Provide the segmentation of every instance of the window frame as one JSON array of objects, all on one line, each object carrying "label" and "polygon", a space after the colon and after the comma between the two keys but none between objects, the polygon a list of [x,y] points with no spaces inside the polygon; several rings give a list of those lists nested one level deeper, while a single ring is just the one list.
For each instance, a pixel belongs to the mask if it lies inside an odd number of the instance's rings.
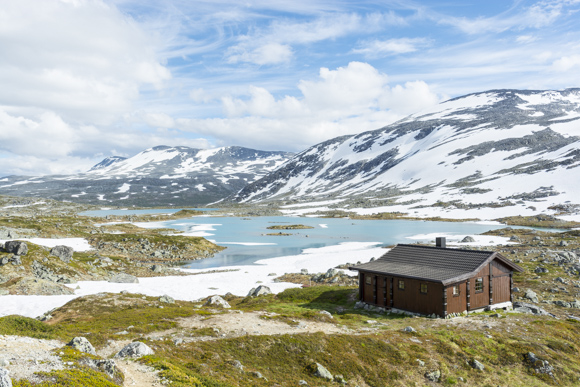
[{"label": "window frame", "polygon": [[398,282],[398,290],[404,291],[405,289],[405,284],[404,280],[399,279]]},{"label": "window frame", "polygon": [[452,293],[453,297],[459,297],[460,295],[460,286],[458,285],[453,285],[452,288]]},{"label": "window frame", "polygon": [[428,284],[426,283],[421,283],[420,286],[420,293],[423,294],[427,294],[428,292]]},{"label": "window frame", "polygon": [[[484,291],[484,284],[483,277],[477,277],[479,278],[475,278],[474,289],[476,294],[477,293],[483,293]],[[478,289],[478,285],[480,285],[480,289]]]},{"label": "window frame", "polygon": [[372,285],[372,276],[368,275],[365,275],[365,284],[368,285]]}]

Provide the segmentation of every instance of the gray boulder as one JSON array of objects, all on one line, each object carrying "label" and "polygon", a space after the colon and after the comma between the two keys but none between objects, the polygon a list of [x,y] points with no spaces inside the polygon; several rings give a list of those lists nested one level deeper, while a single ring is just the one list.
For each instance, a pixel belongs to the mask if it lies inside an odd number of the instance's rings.
[{"label": "gray boulder", "polygon": [[206,306],[210,306],[227,308],[231,308],[231,307],[228,302],[224,300],[221,296],[211,296],[207,301],[205,304]]},{"label": "gray boulder", "polygon": [[539,301],[537,294],[533,291],[529,289],[528,288],[525,292],[524,297],[529,300],[535,303],[538,303]]},{"label": "gray boulder", "polygon": [[314,371],[313,375],[317,377],[331,381],[335,379],[334,378],[333,376],[325,367],[318,363],[313,364],[313,366]]},{"label": "gray boulder", "polygon": [[54,247],[50,250],[50,255],[55,256],[61,259],[64,262],[69,264],[72,259],[73,254],[75,250],[71,247],[63,245],[59,245]]},{"label": "gray boulder", "polygon": [[243,371],[244,367],[240,361],[239,360],[235,360],[231,362],[231,363],[233,367],[240,370],[241,371]]},{"label": "gray boulder", "polygon": [[115,379],[118,375],[118,369],[114,360],[110,359],[105,360],[85,359],[81,362],[86,364],[93,369],[100,370],[107,374],[110,378]]},{"label": "gray boulder", "polygon": [[108,281],[111,283],[139,283],[139,282],[138,278],[132,275],[124,273],[117,273]]},{"label": "gray boulder", "polygon": [[544,315],[548,316],[555,317],[553,314],[549,313],[543,309],[533,304],[517,301],[519,302],[514,302],[513,307],[513,311],[516,312],[521,313],[525,313],[539,315]]},{"label": "gray boulder", "polygon": [[134,342],[127,345],[113,357],[118,358],[124,358],[128,357],[135,358],[139,358],[143,356],[150,355],[154,354],[154,351],[150,347],[145,344],[141,342]]},{"label": "gray boulder", "polygon": [[477,370],[483,371],[485,368],[485,367],[482,363],[475,359],[474,359],[469,363],[471,366],[471,367]]},{"label": "gray boulder", "polygon": [[4,249],[9,253],[11,253],[18,256],[26,255],[28,251],[28,247],[26,243],[27,242],[15,241],[7,241],[6,243],[5,241]]},{"label": "gray boulder", "polygon": [[417,331],[413,328],[414,327],[409,326],[406,327],[402,330],[405,332],[412,333]]},{"label": "gray boulder", "polygon": [[167,295],[164,295],[159,298],[159,302],[173,304],[175,303],[175,300],[171,297]]},{"label": "gray boulder", "polygon": [[247,296],[252,297],[259,297],[257,296],[272,294],[272,292],[270,288],[264,285],[261,285],[256,288],[252,288],[248,294]]},{"label": "gray boulder", "polygon": [[9,371],[3,368],[0,368],[0,387],[12,387],[12,382],[10,377],[9,376]]},{"label": "gray boulder", "polygon": [[527,360],[534,369],[536,373],[546,374],[553,377],[554,367],[550,365],[548,361],[540,359],[532,352],[528,352],[525,356]]},{"label": "gray boulder", "polygon": [[440,380],[441,376],[441,371],[439,370],[436,370],[432,371],[427,371],[424,375],[426,379],[432,382],[437,382]]},{"label": "gray boulder", "polygon": [[474,238],[470,236],[468,236],[464,237],[461,241],[461,243],[468,243],[475,242],[475,239]]},{"label": "gray boulder", "polygon": [[90,342],[84,337],[74,337],[67,345],[79,351],[90,354],[96,356],[96,352],[94,348]]}]

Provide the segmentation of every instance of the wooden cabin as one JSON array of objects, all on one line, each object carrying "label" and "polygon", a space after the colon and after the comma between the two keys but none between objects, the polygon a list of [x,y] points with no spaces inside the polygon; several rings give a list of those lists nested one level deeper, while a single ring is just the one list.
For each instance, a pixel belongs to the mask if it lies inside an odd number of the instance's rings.
[{"label": "wooden cabin", "polygon": [[361,301],[371,305],[387,308],[394,308],[426,315],[434,314],[441,317],[454,313],[462,313],[487,308],[491,309],[511,307],[512,295],[512,275],[514,271],[520,272],[524,270],[497,252],[445,248],[445,238],[437,238],[437,247],[415,245],[399,244],[377,260],[348,268],[359,272],[359,296]]}]

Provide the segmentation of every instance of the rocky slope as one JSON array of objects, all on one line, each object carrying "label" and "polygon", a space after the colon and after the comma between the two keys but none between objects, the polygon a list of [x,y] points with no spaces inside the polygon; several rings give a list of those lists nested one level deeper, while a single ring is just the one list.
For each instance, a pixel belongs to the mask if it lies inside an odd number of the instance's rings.
[{"label": "rocky slope", "polygon": [[448,217],[472,217],[487,218],[538,213],[579,214],[577,194],[580,189],[579,169],[580,161],[580,89],[568,89],[563,91],[540,91],[496,90],[473,94],[447,101],[429,110],[418,113],[380,129],[355,135],[335,138],[309,148],[266,176],[248,185],[233,197],[234,201],[248,203],[284,201],[288,204],[310,201],[324,201],[325,206],[349,209],[360,207],[379,207],[376,211],[392,212],[402,211],[421,216],[438,215]]},{"label": "rocky slope", "polygon": [[0,179],[0,194],[19,196],[40,197],[81,203],[150,206],[195,206],[217,201],[239,190],[284,163],[292,154],[284,152],[268,152],[239,147],[228,147],[206,150],[202,150],[185,147],[158,146],[144,151],[130,158],[110,157],[97,164],[87,172],[75,175],[34,177],[10,176]]}]

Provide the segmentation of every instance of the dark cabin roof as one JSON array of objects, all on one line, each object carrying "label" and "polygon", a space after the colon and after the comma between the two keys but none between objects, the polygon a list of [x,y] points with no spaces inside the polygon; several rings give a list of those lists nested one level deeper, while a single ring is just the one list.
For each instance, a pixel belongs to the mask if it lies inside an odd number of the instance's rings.
[{"label": "dark cabin roof", "polygon": [[362,271],[437,282],[446,285],[468,279],[475,275],[486,264],[496,259],[512,270],[520,272],[524,270],[497,252],[434,247],[415,245],[399,244],[375,261],[351,267],[349,269]]}]

